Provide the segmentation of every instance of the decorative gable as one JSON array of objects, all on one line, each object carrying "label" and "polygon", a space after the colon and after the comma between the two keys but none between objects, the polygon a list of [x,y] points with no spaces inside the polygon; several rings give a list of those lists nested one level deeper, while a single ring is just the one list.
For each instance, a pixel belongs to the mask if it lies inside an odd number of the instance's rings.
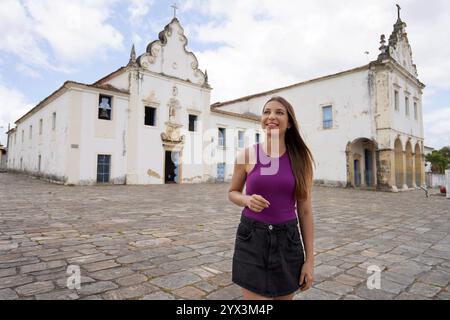
[{"label": "decorative gable", "polygon": [[398,21],[393,25],[394,29],[389,38],[388,45],[386,46],[385,36],[381,34],[381,39],[380,43],[381,45],[380,49],[381,53],[377,59],[382,60],[390,57],[398,63],[409,72],[417,78],[418,76],[416,66],[413,62],[411,46],[410,46],[405,29],[407,24],[401,20],[400,15],[400,8],[397,4],[398,10]]},{"label": "decorative gable", "polygon": [[152,41],[147,47],[147,51],[136,60],[139,66],[147,70],[165,75],[174,77],[196,84],[208,87],[207,75],[198,68],[198,61],[194,54],[186,50],[187,43],[187,39],[184,34],[184,31],[176,17],[159,33],[159,40]]}]

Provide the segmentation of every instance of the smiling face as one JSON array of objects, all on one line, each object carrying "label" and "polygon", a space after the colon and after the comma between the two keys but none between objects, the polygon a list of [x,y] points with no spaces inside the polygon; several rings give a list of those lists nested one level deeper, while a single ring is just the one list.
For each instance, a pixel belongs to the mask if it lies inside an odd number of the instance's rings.
[{"label": "smiling face", "polygon": [[280,136],[284,136],[285,133],[288,127],[290,127],[288,111],[284,105],[277,101],[270,101],[265,105],[261,119],[261,124],[262,128],[267,134],[271,134],[275,129],[279,134]]}]

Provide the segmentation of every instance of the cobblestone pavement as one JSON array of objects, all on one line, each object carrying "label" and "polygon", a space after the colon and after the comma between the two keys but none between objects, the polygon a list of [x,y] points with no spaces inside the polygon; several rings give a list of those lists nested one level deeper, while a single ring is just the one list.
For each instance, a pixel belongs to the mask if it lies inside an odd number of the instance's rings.
[{"label": "cobblestone pavement", "polygon": [[[240,208],[227,201],[227,184],[164,185],[136,186],[93,186],[85,187],[56,185],[22,175],[0,172],[0,299],[241,299],[241,289],[231,282],[231,259],[233,251],[235,232],[240,216]],[[310,290],[296,295],[297,299],[450,299],[450,201],[436,194],[426,198],[423,191],[396,193],[357,191],[338,188],[314,187],[313,204],[315,220],[315,284]],[[78,265],[81,269],[81,290],[67,289],[68,265]],[[381,268],[381,289],[368,289],[366,283],[369,275],[366,268],[374,264]]]}]

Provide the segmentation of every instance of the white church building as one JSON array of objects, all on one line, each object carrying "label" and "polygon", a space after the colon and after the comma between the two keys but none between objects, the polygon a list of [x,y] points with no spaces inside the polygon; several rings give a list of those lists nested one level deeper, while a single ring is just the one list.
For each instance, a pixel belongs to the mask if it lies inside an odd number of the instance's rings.
[{"label": "white church building", "polygon": [[422,91],[425,86],[419,81],[405,29],[406,25],[400,18],[400,13],[388,41],[381,35],[380,54],[376,60],[357,68],[224,102],[210,103],[211,88],[206,71],[202,71],[194,54],[186,49],[187,40],[180,22],[175,17],[159,34],[159,38],[148,45],[145,53],[137,57],[133,46],[128,64],[92,84],[85,84],[68,81],[15,122],[15,127],[8,131],[8,170],[24,172],[60,183],[86,185],[101,183],[124,184],[152,184],[227,181],[231,179],[236,151],[262,140],[264,135],[261,129],[260,118],[263,104],[274,95],[284,96],[294,107],[303,137],[313,153],[316,165],[314,176],[317,184],[396,191],[425,185],[423,146]]}]

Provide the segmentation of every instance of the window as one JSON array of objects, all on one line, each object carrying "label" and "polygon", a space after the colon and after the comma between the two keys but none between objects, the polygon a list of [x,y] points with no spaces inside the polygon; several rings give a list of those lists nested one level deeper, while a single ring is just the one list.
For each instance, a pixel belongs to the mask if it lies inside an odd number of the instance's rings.
[{"label": "window", "polygon": [[220,147],[225,147],[226,145],[226,135],[225,128],[218,128],[218,143]]},{"label": "window", "polygon": [[405,114],[408,118],[409,116],[409,98],[407,97],[405,97]]},{"label": "window", "polygon": [[189,114],[189,131],[195,132],[196,130],[197,132],[197,123],[198,119],[197,115],[195,115]]},{"label": "window", "polygon": [[395,106],[395,110],[398,111],[399,111],[399,93],[396,89],[394,92],[395,100],[394,102]]},{"label": "window", "polygon": [[156,108],[152,107],[145,107],[145,125],[150,126],[156,126]]},{"label": "window", "polygon": [[414,102],[414,119],[417,120],[418,120],[417,107],[417,102]]},{"label": "window", "polygon": [[20,158],[20,170],[24,169],[23,168],[23,158]]},{"label": "window", "polygon": [[14,133],[14,146],[16,143],[16,137],[17,133]]},{"label": "window", "polygon": [[109,120],[111,120],[112,102],[112,97],[110,96],[103,95],[99,95],[98,115],[98,119]]},{"label": "window", "polygon": [[30,125],[29,128],[29,139],[32,139],[32,125]]},{"label": "window", "polygon": [[238,133],[238,147],[240,148],[244,148],[244,131],[239,130]]},{"label": "window", "polygon": [[255,139],[256,143],[259,143],[260,141],[260,134],[258,133],[255,134]]},{"label": "window", "polygon": [[108,183],[110,179],[110,177],[111,155],[98,155],[97,166],[97,182],[100,183]]},{"label": "window", "polygon": [[55,130],[56,126],[56,112],[53,112],[52,117],[52,130]]},{"label": "window", "polygon": [[43,119],[40,119],[39,124],[39,135],[42,135],[43,123]]},{"label": "window", "polygon": [[22,144],[24,141],[24,130],[22,130]]},{"label": "window", "polygon": [[327,106],[323,107],[323,128],[326,129],[332,128],[332,106]]},{"label": "window", "polygon": [[41,170],[41,155],[39,155],[38,158],[38,172],[42,171]]}]

